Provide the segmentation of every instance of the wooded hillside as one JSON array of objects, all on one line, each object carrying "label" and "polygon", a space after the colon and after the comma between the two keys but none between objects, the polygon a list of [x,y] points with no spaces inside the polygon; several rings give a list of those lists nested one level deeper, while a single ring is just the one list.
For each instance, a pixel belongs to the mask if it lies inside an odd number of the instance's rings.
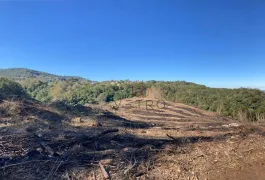
[{"label": "wooded hillside", "polygon": [[211,88],[193,83],[182,81],[170,82],[160,81],[132,82],[127,80],[125,81],[116,81],[94,82],[88,81],[81,78],[65,78],[61,76],[52,75],[47,73],[40,73],[36,71],[23,69],[16,69],[14,74],[14,69],[9,69],[11,70],[0,71],[0,76],[4,74],[12,79],[19,80],[19,84],[4,78],[0,78],[0,90],[1,94],[9,92],[14,93],[25,92],[32,97],[42,102],[49,103],[57,101],[61,101],[72,105],[77,104],[96,103],[116,101],[122,99],[137,96],[143,97],[151,93],[147,91],[151,88],[158,90],[162,94],[160,98],[171,101],[199,107],[205,110],[216,112],[221,115],[228,116],[241,120],[247,120],[252,121],[263,120],[265,116],[265,94],[262,90],[242,88],[238,89]]}]

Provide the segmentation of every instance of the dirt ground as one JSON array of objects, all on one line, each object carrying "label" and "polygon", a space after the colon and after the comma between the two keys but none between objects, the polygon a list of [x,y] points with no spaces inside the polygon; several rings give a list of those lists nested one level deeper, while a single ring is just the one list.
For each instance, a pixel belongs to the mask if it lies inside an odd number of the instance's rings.
[{"label": "dirt ground", "polygon": [[[200,109],[177,103],[159,101],[154,99],[140,98],[130,98],[99,107],[87,107],[91,114],[81,115],[67,115],[43,107],[34,113],[12,118],[2,117],[0,132],[0,179],[7,179],[115,179],[173,179],[207,180],[224,179],[265,179],[265,127],[263,123],[258,124],[239,122],[219,116],[214,113],[204,111]],[[22,122],[14,125],[14,118],[17,118],[15,122]],[[53,123],[46,123],[48,121]]]}]

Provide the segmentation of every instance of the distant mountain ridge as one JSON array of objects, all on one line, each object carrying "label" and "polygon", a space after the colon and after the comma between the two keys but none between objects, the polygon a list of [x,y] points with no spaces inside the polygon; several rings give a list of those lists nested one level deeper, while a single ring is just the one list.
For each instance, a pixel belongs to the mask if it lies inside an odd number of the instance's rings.
[{"label": "distant mountain ridge", "polygon": [[10,68],[8,69],[0,69],[0,77],[5,77],[11,79],[15,81],[21,81],[30,78],[35,78],[39,79],[43,81],[50,82],[61,80],[75,79],[82,80],[87,80],[83,78],[75,76],[64,76],[56,75],[44,72],[34,70],[23,68]]}]

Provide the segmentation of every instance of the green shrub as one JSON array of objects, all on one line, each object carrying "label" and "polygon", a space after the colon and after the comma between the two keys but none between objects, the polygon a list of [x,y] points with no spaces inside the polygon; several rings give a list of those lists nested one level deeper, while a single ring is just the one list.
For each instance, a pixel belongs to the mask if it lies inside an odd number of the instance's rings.
[{"label": "green shrub", "polygon": [[9,96],[22,96],[26,95],[25,91],[24,90],[20,84],[10,80],[6,78],[0,77],[0,94],[2,97]]}]

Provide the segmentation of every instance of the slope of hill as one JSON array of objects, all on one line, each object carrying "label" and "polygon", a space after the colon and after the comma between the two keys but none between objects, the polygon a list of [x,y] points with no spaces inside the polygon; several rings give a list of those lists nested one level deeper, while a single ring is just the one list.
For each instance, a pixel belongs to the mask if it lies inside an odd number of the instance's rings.
[{"label": "slope of hill", "polygon": [[74,79],[85,80],[84,78],[72,76],[62,76],[51,74],[44,72],[34,70],[23,68],[11,68],[9,69],[0,69],[0,77],[5,77],[13,80],[18,81],[24,80],[30,78],[37,78],[41,80],[46,82],[62,80]]},{"label": "slope of hill", "polygon": [[[10,107],[16,107],[17,114],[8,113],[5,117],[1,116],[0,125],[0,179],[44,179],[48,177],[52,179],[111,179],[115,180],[126,179],[207,179],[211,180],[218,179],[252,179],[263,180],[265,176],[264,167],[265,163],[264,138],[265,129],[262,124],[254,125],[238,123],[231,119],[223,118],[207,111],[179,103],[165,101],[165,106],[157,106],[157,99],[143,98],[132,98],[122,100],[117,110],[112,110],[112,103],[97,110],[98,106],[83,107],[67,106],[60,104],[53,106],[47,106],[36,102],[24,101],[5,101],[0,103],[0,107],[5,108],[10,111]],[[72,114],[76,111],[79,112],[83,108],[87,114]],[[139,106],[138,101],[143,103]],[[149,102],[147,107],[145,101]]]},{"label": "slope of hill", "polygon": [[[148,92],[150,97],[142,98],[137,97],[124,99],[104,105],[70,105],[60,101],[55,101],[50,104],[45,104],[27,97],[21,85],[6,78],[0,78],[0,93],[1,97],[0,106],[0,179],[44,179],[48,177],[52,179],[102,179],[107,176],[114,180],[127,179],[238,179],[264,179],[265,152],[263,144],[265,143],[265,129],[264,122],[257,122],[253,124],[242,122],[238,122],[230,118],[221,117],[215,113],[180,103],[153,98],[152,95],[162,95],[157,91]],[[104,85],[95,85],[94,94],[99,87]],[[117,90],[115,85],[108,85],[112,89]],[[84,94],[89,93],[85,90]]]}]

